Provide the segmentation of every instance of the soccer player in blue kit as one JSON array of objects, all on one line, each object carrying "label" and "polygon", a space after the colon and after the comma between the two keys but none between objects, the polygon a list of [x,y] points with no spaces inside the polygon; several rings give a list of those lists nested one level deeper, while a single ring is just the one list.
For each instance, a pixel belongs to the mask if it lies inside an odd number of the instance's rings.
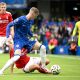
[{"label": "soccer player in blue kit", "polygon": [[[16,61],[20,58],[21,54],[21,50],[25,45],[27,49],[30,53],[31,50],[35,50],[40,49],[40,55],[42,64],[41,67],[42,69],[46,69],[45,65],[46,59],[46,50],[45,46],[41,44],[37,41],[30,41],[32,40],[28,39],[28,36],[34,37],[32,36],[37,37],[37,35],[36,34],[32,34],[31,30],[30,29],[33,21],[39,14],[39,10],[37,8],[33,7],[28,11],[30,12],[26,15],[20,17],[16,19],[10,23],[8,25],[6,31],[7,41],[10,42],[10,37],[12,36],[13,37],[14,45],[14,56],[9,60],[7,62],[4,66],[0,71],[0,74],[3,74],[4,71]],[[10,31],[12,27],[14,32],[13,34],[13,32],[11,33]]]}]

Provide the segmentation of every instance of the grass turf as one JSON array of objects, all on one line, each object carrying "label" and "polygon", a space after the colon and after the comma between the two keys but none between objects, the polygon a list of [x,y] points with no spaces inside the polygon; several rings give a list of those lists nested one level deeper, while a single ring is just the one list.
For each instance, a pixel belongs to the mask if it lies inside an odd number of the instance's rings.
[{"label": "grass turf", "polygon": [[[15,67],[14,72],[12,75],[10,72],[10,68],[5,71],[4,74],[5,75],[0,76],[0,80],[80,80],[80,56],[72,56],[68,55],[70,56],[66,55],[53,55],[49,54],[48,56],[47,54],[47,58],[51,59],[50,60],[50,64],[47,66],[50,70],[50,68],[53,64],[57,64],[60,65],[61,69],[61,73],[59,75],[47,74],[43,74],[36,71],[32,73],[29,73],[25,74],[22,70],[18,69],[16,69]],[[9,58],[9,55],[7,54],[0,54],[0,70]],[[40,55],[30,54],[28,55],[33,56],[38,56]]]}]

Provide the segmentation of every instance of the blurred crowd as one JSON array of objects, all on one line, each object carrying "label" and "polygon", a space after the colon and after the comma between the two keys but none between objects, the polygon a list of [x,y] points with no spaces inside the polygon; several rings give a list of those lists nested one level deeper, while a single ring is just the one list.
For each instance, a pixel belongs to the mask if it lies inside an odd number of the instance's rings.
[{"label": "blurred crowd", "polygon": [[78,17],[74,17],[72,20],[70,17],[64,18],[50,18],[44,19],[42,15],[39,15],[37,19],[34,21],[34,25],[32,26],[32,30],[33,32],[38,34],[38,40],[43,44],[46,46],[47,52],[50,51],[52,54],[53,52],[55,47],[61,45],[62,46],[66,46],[70,44],[70,42],[71,34],[75,25],[76,21],[78,21]]}]

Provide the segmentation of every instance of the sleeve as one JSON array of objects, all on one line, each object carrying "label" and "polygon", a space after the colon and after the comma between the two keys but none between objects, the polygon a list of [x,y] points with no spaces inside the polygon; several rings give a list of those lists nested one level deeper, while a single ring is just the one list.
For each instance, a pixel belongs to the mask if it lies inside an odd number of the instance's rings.
[{"label": "sleeve", "polygon": [[76,23],[74,28],[73,31],[72,36],[75,36],[77,31],[77,23]]},{"label": "sleeve", "polygon": [[15,19],[13,22],[14,26],[19,26],[22,22],[21,23],[22,19],[23,18],[18,17],[20,18]]},{"label": "sleeve", "polygon": [[10,28],[13,27],[17,26],[18,27],[21,23],[22,19],[20,18],[18,18],[8,24],[6,30],[6,37],[8,38],[10,34]]},{"label": "sleeve", "polygon": [[13,21],[11,22],[7,25],[6,32],[6,37],[8,38],[10,34],[10,29],[13,25],[14,27]]},{"label": "sleeve", "polygon": [[9,16],[9,22],[13,21],[12,15],[10,13]]}]

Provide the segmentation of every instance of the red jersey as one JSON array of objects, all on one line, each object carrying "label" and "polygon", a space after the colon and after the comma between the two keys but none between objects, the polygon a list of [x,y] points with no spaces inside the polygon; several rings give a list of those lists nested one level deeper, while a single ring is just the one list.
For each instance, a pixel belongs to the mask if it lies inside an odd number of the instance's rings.
[{"label": "red jersey", "polygon": [[[27,54],[26,56],[27,51],[24,47],[21,52],[21,56],[20,57],[15,63],[17,68],[21,68],[25,67],[25,65],[29,62],[30,58]],[[13,53],[9,54],[13,56]]]},{"label": "red jersey", "polygon": [[0,36],[4,36],[2,37],[6,36],[6,28],[9,23],[13,20],[12,17],[11,13],[6,11],[6,13],[4,14],[0,14]]}]

